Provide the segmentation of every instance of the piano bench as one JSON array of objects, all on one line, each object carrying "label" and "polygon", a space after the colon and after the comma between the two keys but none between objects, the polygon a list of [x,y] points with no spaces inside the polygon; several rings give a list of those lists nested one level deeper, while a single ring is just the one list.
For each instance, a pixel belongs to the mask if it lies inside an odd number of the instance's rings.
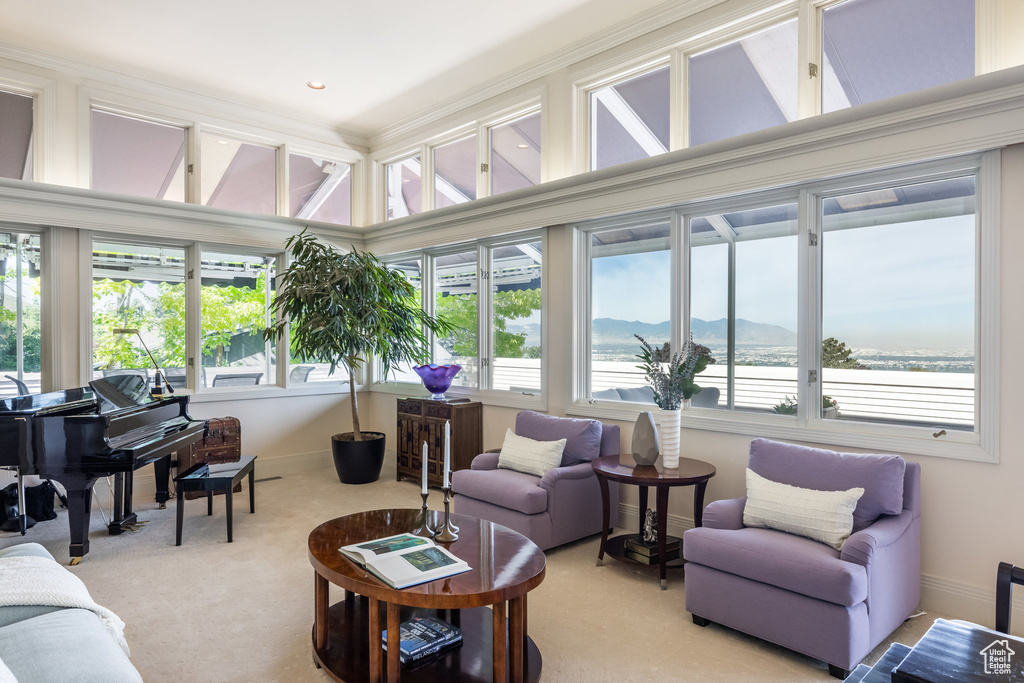
[{"label": "piano bench", "polygon": [[255,513],[254,478],[254,462],[257,456],[244,456],[237,462],[217,464],[197,463],[175,478],[177,502],[176,546],[181,546],[185,499],[184,492],[198,491],[207,493],[208,515],[213,515],[213,496],[215,492],[223,492],[225,496],[227,525],[227,542],[233,542],[232,530],[233,508],[233,488],[248,476],[250,513]]}]

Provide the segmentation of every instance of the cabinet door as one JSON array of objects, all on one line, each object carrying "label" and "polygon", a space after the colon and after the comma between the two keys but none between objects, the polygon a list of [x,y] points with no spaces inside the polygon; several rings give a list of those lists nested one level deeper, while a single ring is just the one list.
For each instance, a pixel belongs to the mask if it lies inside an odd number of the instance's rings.
[{"label": "cabinet door", "polygon": [[422,448],[421,425],[419,416],[408,415],[399,413],[397,424],[397,462],[399,470],[413,471],[419,468],[421,448]]}]

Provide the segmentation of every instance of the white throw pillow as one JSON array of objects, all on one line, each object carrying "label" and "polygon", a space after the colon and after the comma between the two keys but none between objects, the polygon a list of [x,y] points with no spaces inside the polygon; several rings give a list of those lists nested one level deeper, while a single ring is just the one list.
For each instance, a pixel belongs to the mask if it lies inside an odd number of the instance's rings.
[{"label": "white throw pillow", "polygon": [[6,666],[2,660],[0,660],[0,683],[18,683],[16,678],[11,670]]},{"label": "white throw pillow", "polygon": [[548,442],[535,440],[516,435],[510,427],[506,433],[505,439],[498,460],[498,467],[517,471],[538,476],[542,476],[548,471],[560,465],[564,448],[566,444],[566,439]]},{"label": "white throw pillow", "polygon": [[810,538],[828,544],[839,551],[853,530],[853,511],[864,492],[864,488],[854,488],[844,491],[824,491],[802,488],[769,480],[746,468],[747,498],[743,515],[743,526],[769,528]]}]

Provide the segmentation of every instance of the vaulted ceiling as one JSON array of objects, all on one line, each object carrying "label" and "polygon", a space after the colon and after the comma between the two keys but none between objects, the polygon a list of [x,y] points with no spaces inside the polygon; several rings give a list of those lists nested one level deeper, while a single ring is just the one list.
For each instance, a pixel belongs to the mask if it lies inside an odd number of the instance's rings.
[{"label": "vaulted ceiling", "polygon": [[[563,48],[660,4],[663,0],[520,0],[465,0],[361,2],[350,0],[250,0],[246,2],[183,0],[170,4],[127,0],[106,0],[92,3],[75,0],[47,0],[43,4],[18,0],[0,0],[0,41],[41,50],[127,74],[227,98],[307,120],[369,134]],[[305,86],[308,81],[322,81],[328,88],[317,92]]]}]

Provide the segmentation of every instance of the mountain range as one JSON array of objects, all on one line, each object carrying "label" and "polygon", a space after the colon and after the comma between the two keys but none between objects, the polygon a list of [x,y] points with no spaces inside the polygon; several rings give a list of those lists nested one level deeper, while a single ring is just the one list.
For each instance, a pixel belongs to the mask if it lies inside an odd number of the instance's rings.
[{"label": "mountain range", "polygon": [[[593,321],[593,344],[619,344],[635,342],[634,334],[638,334],[653,344],[653,340],[667,340],[670,336],[670,321],[655,324],[606,318],[598,318]],[[744,319],[735,319],[735,336],[737,344],[776,346],[797,345],[797,334],[780,326],[754,322]],[[691,329],[694,341],[706,345],[714,345],[718,346],[726,344],[728,336],[728,320],[724,318],[714,321],[692,318]]]},{"label": "mountain range", "polygon": [[[607,318],[598,318],[593,321],[593,343],[605,345],[612,344],[637,344],[633,334],[639,334],[653,344],[657,340],[667,340],[670,335],[670,322],[648,323]],[[774,346],[795,346],[797,342],[796,333],[779,326],[754,322],[744,319],[736,319],[736,344]],[[709,346],[724,346],[727,342],[727,319],[710,321],[694,318],[691,322],[693,338],[696,342]],[[540,346],[540,325],[535,322],[523,325],[508,325],[508,332],[526,333],[526,346]]]}]

